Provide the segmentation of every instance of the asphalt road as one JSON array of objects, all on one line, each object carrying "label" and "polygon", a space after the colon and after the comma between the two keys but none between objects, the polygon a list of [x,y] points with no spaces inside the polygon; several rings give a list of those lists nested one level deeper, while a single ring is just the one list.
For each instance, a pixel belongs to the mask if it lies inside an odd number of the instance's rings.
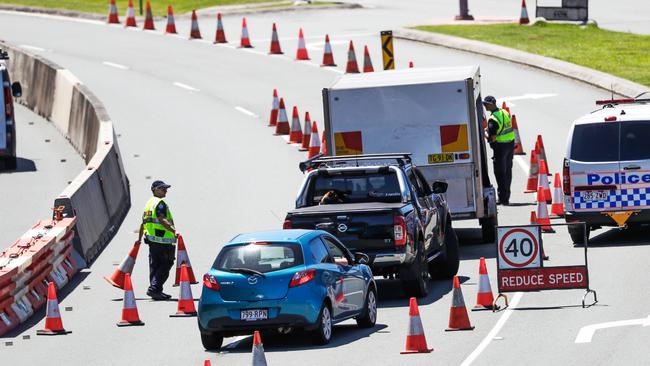
[{"label": "asphalt road", "polygon": [[[376,69],[380,62],[378,30],[399,23],[418,22],[427,17],[423,1],[410,2],[397,18],[394,2],[375,1],[376,9],[270,14],[248,17],[254,51],[96,24],[0,14],[0,33],[13,43],[27,45],[75,73],[102,99],[116,125],[125,166],[130,179],[134,206],[113,241],[92,266],[79,276],[76,289],[63,295],[61,306],[74,308],[63,312],[64,326],[74,332],[64,337],[38,338],[33,335],[42,323],[13,333],[13,345],[0,348],[3,359],[10,363],[66,365],[89,364],[99,365],[126,364],[159,365],[200,364],[207,357],[217,364],[239,365],[250,364],[250,337],[226,339],[226,351],[216,354],[203,351],[194,319],[169,319],[176,308],[176,302],[153,303],[143,296],[147,285],[146,247],[142,249],[133,276],[140,315],[147,326],[125,329],[114,327],[120,316],[122,294],[101,278],[110,273],[131,247],[152,179],[162,178],[172,184],[168,198],[198,277],[210,266],[222,243],[239,232],[280,227],[284,214],[291,206],[302,177],[296,165],[304,156],[266,128],[272,89],[277,88],[288,104],[310,112],[319,123],[322,119],[320,90],[338,78],[339,72],[318,67],[324,32],[331,33],[336,61],[343,66],[348,39],[354,39],[359,59],[363,43],[370,44]],[[430,295],[419,304],[429,344],[436,349],[432,354],[401,356],[408,322],[407,300],[402,298],[396,283],[381,280],[378,326],[368,331],[346,324],[335,328],[333,344],[316,348],[299,336],[264,339],[268,364],[303,364],[324,365],[339,361],[351,364],[429,364],[434,363],[483,365],[548,364],[641,364],[648,360],[642,347],[650,338],[645,327],[633,326],[598,331],[590,344],[573,343],[580,327],[595,323],[648,317],[644,299],[650,287],[646,282],[647,233],[625,233],[613,230],[597,232],[590,254],[591,286],[598,291],[600,304],[589,309],[579,308],[582,291],[554,291],[510,296],[515,309],[494,314],[488,312],[470,313],[474,332],[445,333],[451,301],[449,281],[431,282]],[[398,69],[412,59],[418,67],[481,64],[483,93],[510,99],[518,118],[525,148],[531,150],[537,133],[543,133],[552,171],[559,171],[570,120],[594,109],[593,100],[607,97],[607,93],[548,73],[479,56],[399,40],[395,43]],[[496,285],[494,247],[478,243],[475,222],[456,222],[463,240],[461,271],[466,304],[473,306],[478,278],[478,257],[487,256],[493,289]],[[522,193],[525,183],[524,163],[515,162],[512,201],[519,205],[500,209],[501,224],[526,224],[533,197]],[[544,238],[551,265],[580,263],[583,249],[571,246],[567,233],[561,230]],[[299,26],[303,26],[314,62],[293,62]],[[278,23],[285,56],[266,56],[272,21]],[[225,19],[227,36],[234,42],[239,34],[239,17]],[[202,22],[203,36],[211,40],[214,30],[213,18]],[[179,31],[186,35],[189,27],[183,20],[178,22]],[[200,296],[200,287],[193,287],[194,297]],[[394,23],[383,23],[392,15]]]}]

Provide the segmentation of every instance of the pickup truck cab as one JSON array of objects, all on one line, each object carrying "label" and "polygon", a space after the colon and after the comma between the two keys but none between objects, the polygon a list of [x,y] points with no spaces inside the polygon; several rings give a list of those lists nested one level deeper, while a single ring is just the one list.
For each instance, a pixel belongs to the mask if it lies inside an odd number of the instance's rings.
[{"label": "pickup truck cab", "polygon": [[283,228],[317,229],[324,230],[334,235],[352,252],[363,252],[369,256],[369,264],[374,274],[390,278],[398,277],[402,282],[406,293],[410,296],[422,297],[428,295],[427,278],[451,278],[457,273],[459,262],[457,237],[451,225],[451,215],[443,195],[447,188],[447,183],[438,182],[428,185],[423,175],[411,161],[409,154],[375,154],[369,155],[329,157],[318,157],[300,164],[303,171],[308,171],[297,196],[295,209],[287,213]]}]

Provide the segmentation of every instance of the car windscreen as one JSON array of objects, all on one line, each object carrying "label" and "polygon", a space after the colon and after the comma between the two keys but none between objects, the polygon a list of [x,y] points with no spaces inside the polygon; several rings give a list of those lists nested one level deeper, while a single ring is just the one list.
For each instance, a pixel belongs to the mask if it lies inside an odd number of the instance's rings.
[{"label": "car windscreen", "polygon": [[571,159],[586,162],[606,162],[619,160],[619,123],[613,122],[609,123],[598,123],[575,125],[571,147]]},{"label": "car windscreen", "polygon": [[401,202],[401,192],[399,183],[396,174],[391,171],[379,173],[360,172],[355,174],[347,173],[344,175],[318,175],[314,177],[310,190],[309,197],[307,201],[309,206],[331,204],[351,203],[374,202]]},{"label": "car windscreen", "polygon": [[626,121],[621,122],[620,137],[620,159],[621,161],[650,159],[650,121]]},{"label": "car windscreen", "polygon": [[224,247],[216,259],[213,265],[214,269],[226,271],[235,271],[250,270],[262,273],[267,273],[304,264],[301,247],[295,243],[249,243],[247,244],[228,246]]}]

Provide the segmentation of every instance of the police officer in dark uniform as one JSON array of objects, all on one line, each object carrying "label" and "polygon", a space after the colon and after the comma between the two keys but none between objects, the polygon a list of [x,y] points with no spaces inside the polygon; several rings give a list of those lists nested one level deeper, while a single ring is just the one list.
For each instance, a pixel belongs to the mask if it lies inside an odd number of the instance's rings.
[{"label": "police officer in dark uniform", "polygon": [[510,189],[512,178],[512,171],[515,140],[515,135],[509,114],[504,110],[497,107],[496,99],[492,96],[486,96],[483,102],[484,107],[491,113],[488,123],[487,131],[488,133],[488,141],[493,151],[493,165],[498,187],[498,204],[504,205],[508,205],[511,193]]}]

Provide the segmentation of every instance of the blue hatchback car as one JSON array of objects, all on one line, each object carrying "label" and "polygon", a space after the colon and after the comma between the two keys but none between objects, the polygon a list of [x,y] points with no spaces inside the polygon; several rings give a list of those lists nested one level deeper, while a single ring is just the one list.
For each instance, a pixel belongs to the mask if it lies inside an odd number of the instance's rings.
[{"label": "blue hatchback car", "polygon": [[225,337],[250,334],[255,330],[270,330],[287,333],[295,329],[309,330],[316,344],[326,344],[331,340],[333,324],[354,317],[360,327],[374,327],[377,315],[377,288],[370,268],[366,264],[369,258],[360,252],[353,256],[338,239],[326,232],[318,230],[276,230],[238,235],[223,247],[210,270],[203,276],[203,287],[198,309],[198,323],[203,345],[208,350],[219,350]]}]

